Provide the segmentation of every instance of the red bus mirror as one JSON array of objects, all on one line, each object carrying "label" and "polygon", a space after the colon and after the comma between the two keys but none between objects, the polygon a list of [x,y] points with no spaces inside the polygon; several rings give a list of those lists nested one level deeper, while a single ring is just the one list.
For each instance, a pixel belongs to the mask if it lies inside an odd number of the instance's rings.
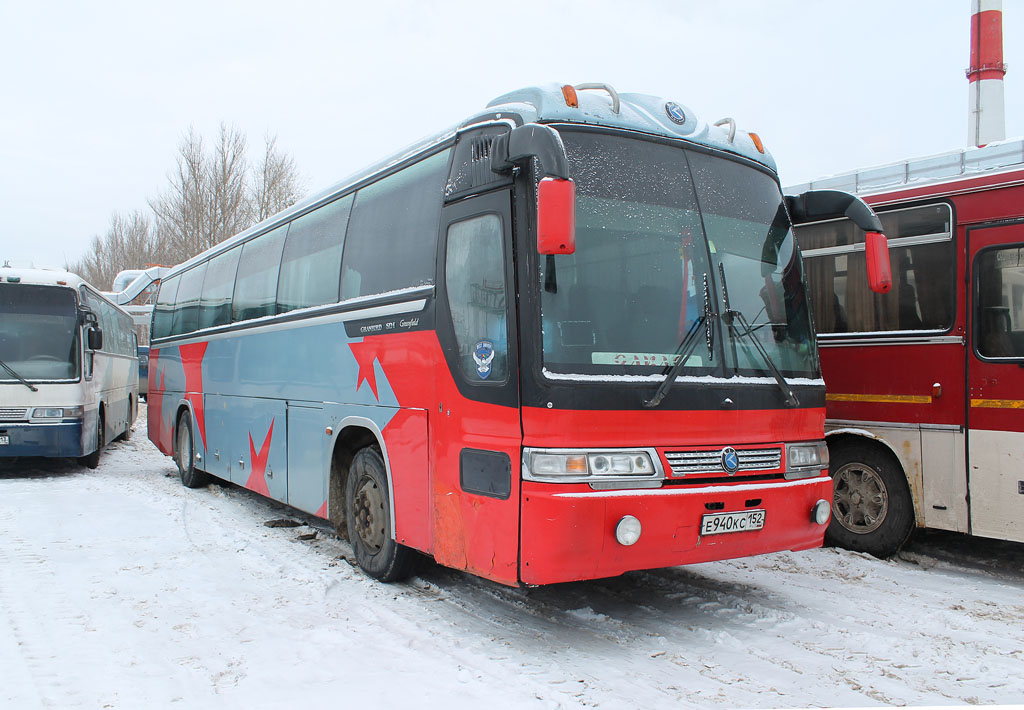
[{"label": "red bus mirror", "polygon": [[867,231],[865,244],[867,271],[869,286],[873,292],[883,294],[889,292],[892,286],[891,268],[887,240],[884,234],[879,232]]},{"label": "red bus mirror", "polygon": [[537,220],[538,252],[545,255],[564,254],[571,254],[575,252],[575,186],[572,180],[568,179],[546,177],[540,180],[538,187],[538,216]]}]

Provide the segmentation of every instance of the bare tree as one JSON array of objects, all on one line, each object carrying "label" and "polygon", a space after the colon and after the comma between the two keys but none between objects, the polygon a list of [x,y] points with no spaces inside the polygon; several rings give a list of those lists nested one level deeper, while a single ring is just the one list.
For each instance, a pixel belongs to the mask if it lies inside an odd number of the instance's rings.
[{"label": "bare tree", "polygon": [[206,153],[202,137],[191,127],[179,146],[175,172],[170,175],[168,190],[150,202],[160,237],[176,260],[181,261],[216,244],[247,226],[245,138],[237,129],[221,124],[218,144],[211,156]]},{"label": "bare tree", "polygon": [[109,289],[117,273],[123,270],[144,268],[149,264],[156,263],[161,257],[161,251],[149,216],[139,210],[126,214],[114,213],[111,218],[111,224],[105,236],[95,235],[92,240],[90,251],[77,262],[67,265],[68,270],[74,272],[101,289]]},{"label": "bare tree", "polygon": [[265,148],[263,157],[260,163],[253,171],[250,200],[252,223],[258,223],[293,204],[302,196],[304,186],[299,176],[294,160],[291,156],[280,153],[277,148],[277,137],[266,134],[265,139]]},{"label": "bare tree", "polygon": [[214,148],[208,152],[202,136],[191,126],[179,144],[174,170],[169,174],[167,190],[149,201],[153,219],[138,211],[125,216],[114,214],[106,237],[94,236],[89,254],[71,266],[89,280],[106,288],[118,271],[157,263],[170,265],[179,263],[291,205],[301,197],[302,183],[292,158],[278,150],[276,137],[266,136],[264,154],[258,165],[250,169],[246,154],[247,138],[236,128],[222,123]]}]

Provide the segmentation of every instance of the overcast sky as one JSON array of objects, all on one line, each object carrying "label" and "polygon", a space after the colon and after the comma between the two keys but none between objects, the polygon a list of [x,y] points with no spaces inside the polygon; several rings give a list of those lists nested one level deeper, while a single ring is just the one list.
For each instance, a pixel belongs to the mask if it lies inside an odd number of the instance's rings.
[{"label": "overcast sky", "polygon": [[[758,132],[777,160],[783,185],[849,169],[965,147],[967,126],[970,0],[703,0],[523,0],[503,3],[376,0],[372,3],[284,1],[46,2],[0,1],[0,77],[0,207],[7,218],[0,236],[0,260],[14,258],[57,267],[82,256],[94,235],[106,233],[112,213],[147,208],[147,199],[164,191],[180,140],[190,125],[210,140],[223,120],[245,131],[254,157],[268,131],[294,159],[313,192],[414,141],[452,125],[508,90],[541,83],[607,82],[619,90],[655,94],[688,106],[706,121],[732,115],[742,129]],[[1006,0],[1003,7],[1007,138],[1024,135],[1024,66],[1016,50],[1024,38],[1024,1]]]}]

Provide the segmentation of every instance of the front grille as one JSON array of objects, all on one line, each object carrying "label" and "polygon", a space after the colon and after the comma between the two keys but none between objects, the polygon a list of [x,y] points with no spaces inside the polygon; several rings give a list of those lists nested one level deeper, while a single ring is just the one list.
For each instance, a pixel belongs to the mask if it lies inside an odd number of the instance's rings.
[{"label": "front grille", "polygon": [[[685,476],[697,474],[724,473],[721,461],[721,449],[714,450],[665,452],[665,456],[669,463],[673,476]],[[739,464],[737,474],[749,471],[766,471],[780,469],[782,457],[782,447],[755,449],[737,449]]]},{"label": "front grille", "polygon": [[0,421],[19,421],[27,419],[27,408],[0,408]]}]

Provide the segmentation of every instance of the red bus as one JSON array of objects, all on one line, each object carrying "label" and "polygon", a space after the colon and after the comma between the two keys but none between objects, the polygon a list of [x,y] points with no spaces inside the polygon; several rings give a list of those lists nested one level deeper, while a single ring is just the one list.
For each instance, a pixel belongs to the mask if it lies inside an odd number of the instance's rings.
[{"label": "red bus", "polygon": [[861,231],[844,219],[799,226],[797,234],[804,257],[827,390],[826,427],[835,491],[827,539],[839,545],[883,556],[895,553],[916,526],[1024,542],[1024,275],[1024,141],[1015,140],[838,175],[793,189],[841,189],[856,192],[875,208],[890,240],[893,287],[887,295],[871,294],[859,284],[864,262]]},{"label": "red bus", "polygon": [[756,135],[740,132],[730,119],[711,126],[677,103],[598,85],[531,87],[499,97],[479,114],[384,161],[172,269],[161,282],[152,322],[148,434],[164,453],[175,456],[185,486],[201,486],[211,475],[236,483],[335,523],[351,542],[360,567],[387,582],[408,575],[418,555],[506,584],[541,584],[619,575],[626,571],[820,546],[832,499],[824,439],[825,394],[791,222],[851,213],[867,230],[881,227],[864,202],[835,192],[783,198],[773,161]]}]

